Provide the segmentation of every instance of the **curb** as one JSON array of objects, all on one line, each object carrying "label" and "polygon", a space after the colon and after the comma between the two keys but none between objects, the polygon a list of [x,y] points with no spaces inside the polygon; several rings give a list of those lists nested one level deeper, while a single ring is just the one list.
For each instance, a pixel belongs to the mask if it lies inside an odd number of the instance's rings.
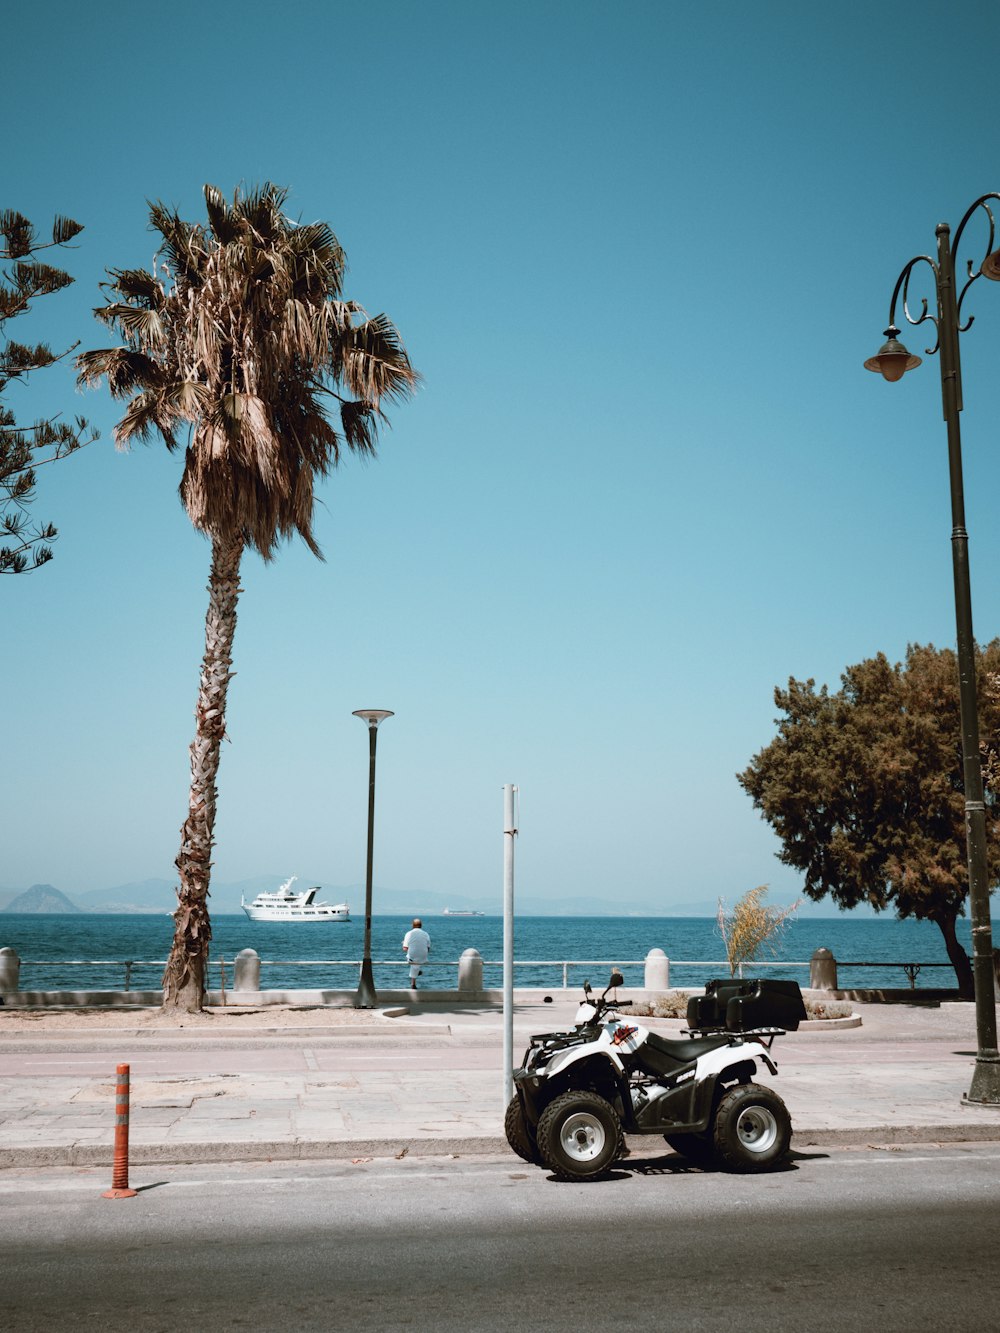
[{"label": "curb", "polygon": [[[232,1162],[302,1160],[340,1160],[358,1157],[401,1158],[408,1156],[430,1156],[510,1153],[510,1148],[504,1135],[480,1135],[471,1137],[414,1138],[405,1136],[395,1139],[237,1141],[175,1144],[141,1144],[132,1142],[129,1147],[129,1166]],[[18,1167],[92,1166],[111,1166],[112,1146],[95,1144],[70,1144],[57,1146],[32,1146],[0,1148],[0,1170]]]},{"label": "curb", "polygon": [[[130,1144],[129,1167],[149,1165],[180,1165],[202,1163],[293,1161],[484,1155],[508,1155],[511,1150],[504,1135],[483,1135],[460,1137],[333,1140],[296,1140],[217,1142],[182,1144]],[[875,1126],[839,1129],[825,1128],[796,1128],[791,1145],[793,1155],[812,1148],[878,1148],[919,1144],[930,1145],[1000,1142],[1000,1125],[959,1125]],[[111,1167],[112,1145],[74,1144],[60,1146],[32,1146],[0,1148],[0,1170],[27,1167]],[[643,1158],[661,1150],[659,1136],[626,1136],[632,1157]]]}]

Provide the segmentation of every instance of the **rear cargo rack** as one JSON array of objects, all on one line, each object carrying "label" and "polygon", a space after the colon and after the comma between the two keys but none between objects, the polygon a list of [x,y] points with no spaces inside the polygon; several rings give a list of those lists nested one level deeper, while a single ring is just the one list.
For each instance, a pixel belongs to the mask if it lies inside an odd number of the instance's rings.
[{"label": "rear cargo rack", "polygon": [[732,1045],[742,1044],[746,1040],[756,1040],[769,1052],[775,1038],[780,1035],[786,1035],[786,1029],[775,1027],[764,1027],[742,1031],[733,1031],[724,1027],[715,1026],[683,1028],[682,1033],[694,1039],[712,1036],[726,1036]]}]

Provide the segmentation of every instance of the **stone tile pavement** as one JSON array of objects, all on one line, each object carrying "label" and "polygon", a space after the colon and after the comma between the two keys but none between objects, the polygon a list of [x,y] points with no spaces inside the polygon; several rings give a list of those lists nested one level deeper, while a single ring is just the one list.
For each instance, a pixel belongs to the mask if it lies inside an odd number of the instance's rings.
[{"label": "stone tile pavement", "polygon": [[[0,1167],[110,1164],[113,1144],[115,1064],[131,1064],[130,1160],[134,1163],[375,1156],[508,1151],[503,1134],[502,1018],[496,1009],[423,1007],[361,1028],[288,1028],[206,1036],[169,1030],[37,1036],[0,1022]],[[1000,1139],[1000,1108],[966,1104],[976,1053],[974,1006],[955,1002],[934,1007],[854,1004],[860,1027],[806,1026],[774,1043],[780,1076],[773,1082],[792,1114],[796,1146]],[[554,1004],[519,1004],[515,1018],[515,1060],[519,1060],[530,1033],[568,1027],[576,1001],[559,997]],[[657,1019],[649,1024],[665,1034],[679,1035],[681,1024]]]}]

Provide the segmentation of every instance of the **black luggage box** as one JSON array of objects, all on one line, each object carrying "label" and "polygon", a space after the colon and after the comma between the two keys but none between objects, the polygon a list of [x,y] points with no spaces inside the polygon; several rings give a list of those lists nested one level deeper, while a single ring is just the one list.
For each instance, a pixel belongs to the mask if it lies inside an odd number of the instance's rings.
[{"label": "black luggage box", "polygon": [[793,1032],[807,1016],[799,985],[795,982],[754,979],[722,979],[709,982],[704,996],[690,997],[687,1008],[687,1025],[695,1030],[722,1029],[737,1032],[776,1026]]}]

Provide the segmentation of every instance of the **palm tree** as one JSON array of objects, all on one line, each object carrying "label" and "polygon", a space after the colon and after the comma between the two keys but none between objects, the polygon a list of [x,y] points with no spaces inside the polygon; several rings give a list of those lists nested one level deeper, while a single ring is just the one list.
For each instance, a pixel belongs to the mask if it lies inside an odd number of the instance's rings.
[{"label": "palm tree", "polygon": [[[270,560],[279,542],[297,532],[312,552],[322,558],[312,534],[314,486],[338,462],[342,444],[361,455],[374,455],[384,402],[405,399],[419,383],[396,330],[385,315],[368,316],[360,306],[342,298],[345,255],[327,223],[295,224],[283,211],[287,192],[268,183],[226,201],[218,189],[205,185],[208,225],[187,223],[161,203],[150,204],[151,227],[163,238],[152,270],[108,270],[107,303],[94,313],[125,340],[121,346],[85,352],[76,360],[81,384],[107,382],[113,396],[128,403],[114,433],[120,450],[158,434],[172,452],[186,436],[180,498],[194,526],[211,540],[209,603],[191,762],[190,798],[176,863],[179,879],[174,938],[163,981],[165,1008],[196,1012],[202,1005],[211,928],[208,903],[221,743],[224,737],[242,554],[249,547]],[[326,416],[331,401],[339,405],[339,433]]]}]

